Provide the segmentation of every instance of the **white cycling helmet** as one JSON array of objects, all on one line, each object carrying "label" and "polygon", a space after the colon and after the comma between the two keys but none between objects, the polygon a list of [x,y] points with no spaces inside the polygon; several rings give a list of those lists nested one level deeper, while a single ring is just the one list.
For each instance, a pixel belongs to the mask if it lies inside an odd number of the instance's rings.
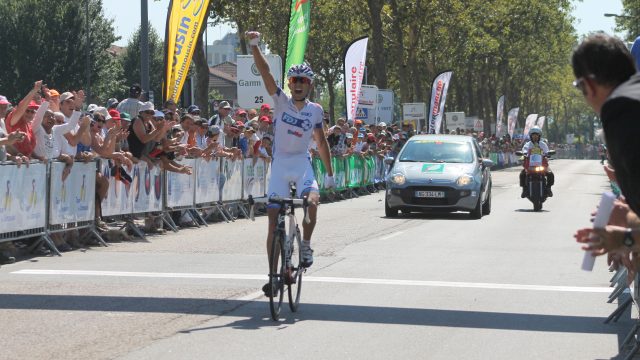
[{"label": "white cycling helmet", "polygon": [[534,126],[530,129],[529,133],[529,137],[530,136],[534,134],[538,134],[541,138],[542,134],[542,130],[538,126]]},{"label": "white cycling helmet", "polygon": [[315,75],[311,68],[307,65],[305,64],[298,64],[300,65],[295,65],[291,66],[287,73],[287,78],[296,77],[300,77],[307,78],[312,81],[313,81]]}]

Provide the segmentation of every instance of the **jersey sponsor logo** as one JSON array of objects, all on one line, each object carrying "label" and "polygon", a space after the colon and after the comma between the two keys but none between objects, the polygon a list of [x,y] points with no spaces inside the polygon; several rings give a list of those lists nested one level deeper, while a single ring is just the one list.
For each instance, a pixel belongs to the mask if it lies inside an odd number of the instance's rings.
[{"label": "jersey sponsor logo", "polygon": [[303,129],[303,131],[307,131],[311,129],[312,127],[311,121],[308,119],[299,119],[292,116],[286,113],[283,113],[282,118],[283,122],[296,127]]},{"label": "jersey sponsor logo", "polygon": [[305,186],[311,186],[313,184],[313,180],[306,180],[304,183]]},{"label": "jersey sponsor logo", "polygon": [[303,136],[303,133],[302,133],[298,131],[288,130],[288,134],[293,135],[300,138]]}]

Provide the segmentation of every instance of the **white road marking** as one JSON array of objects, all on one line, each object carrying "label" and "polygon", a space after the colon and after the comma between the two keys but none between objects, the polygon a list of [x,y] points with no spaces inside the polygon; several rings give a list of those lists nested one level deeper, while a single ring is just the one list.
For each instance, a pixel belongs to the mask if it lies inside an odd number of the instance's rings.
[{"label": "white road marking", "polygon": [[397,231],[399,232],[395,232],[380,238],[380,240],[387,240],[400,235],[404,233],[403,231]]},{"label": "white road marking", "polygon": [[[347,284],[362,284],[404,286],[439,287],[511,290],[546,291],[565,292],[600,293],[609,293],[613,290],[608,287],[590,287],[511,284],[438,281],[383,279],[355,278],[325,277],[305,276],[302,281],[309,282],[340,283]],[[204,279],[237,280],[259,280],[263,281],[267,279],[267,275],[247,274],[219,274],[197,273],[167,273],[145,272],[99,271],[68,270],[21,270],[10,273],[20,275],[55,275],[119,277],[173,278]],[[250,300],[256,297],[260,292],[249,294],[243,298]]]}]

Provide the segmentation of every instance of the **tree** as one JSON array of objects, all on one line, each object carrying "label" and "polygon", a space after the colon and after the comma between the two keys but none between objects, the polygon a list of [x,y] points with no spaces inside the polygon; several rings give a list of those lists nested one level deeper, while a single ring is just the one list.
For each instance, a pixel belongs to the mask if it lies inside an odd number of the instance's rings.
[{"label": "tree", "polygon": [[[15,100],[19,99],[31,89],[34,81],[41,79],[51,88],[63,91],[83,88],[86,83],[86,60],[85,51],[89,46],[90,60],[91,88],[98,91],[95,95],[103,96],[102,92],[106,83],[112,82],[112,75],[107,71],[112,65],[112,59],[106,51],[112,43],[118,40],[114,33],[112,22],[104,16],[101,0],[70,1],[56,0],[45,2],[38,0],[1,0],[0,5],[0,13],[4,15],[0,24],[0,90]],[[86,18],[89,17],[90,39],[87,45]],[[89,1],[89,14],[85,13],[85,1]]]},{"label": "tree", "polygon": [[[154,99],[154,104],[157,108],[162,105],[162,79],[164,72],[164,66],[163,43],[156,31],[149,22],[149,32],[148,36],[149,42],[149,70],[150,90],[153,91]],[[126,51],[119,59],[121,66],[124,71],[126,84],[125,88],[120,90],[118,99],[126,98],[129,95],[127,90],[129,86],[135,83],[141,84],[141,54],[140,37],[141,27],[139,27],[129,40],[126,47]]]}]

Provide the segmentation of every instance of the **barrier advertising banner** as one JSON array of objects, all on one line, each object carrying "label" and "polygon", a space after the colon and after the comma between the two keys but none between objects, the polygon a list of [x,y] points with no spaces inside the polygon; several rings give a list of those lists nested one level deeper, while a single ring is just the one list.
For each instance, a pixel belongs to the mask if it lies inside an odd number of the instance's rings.
[{"label": "barrier advertising banner", "polygon": [[242,199],[242,195],[243,187],[242,180],[243,160],[234,160],[232,161],[227,158],[222,159],[220,174],[221,198],[222,201],[237,201]]},{"label": "barrier advertising banner", "polygon": [[450,81],[452,75],[452,71],[446,71],[441,73],[434,79],[432,87],[432,92],[430,104],[428,133],[433,134],[438,134],[440,133],[446,98]]},{"label": "barrier advertising banner", "polygon": [[19,168],[14,165],[0,165],[0,233],[39,228],[44,228],[46,225],[46,182],[46,164],[32,164],[28,167],[23,165]]},{"label": "barrier advertising banner", "polygon": [[403,114],[403,118],[402,122],[403,124],[407,123],[413,125],[413,130],[417,132],[421,130],[425,123],[426,119],[426,103],[402,103]]},{"label": "barrier advertising banner", "polygon": [[108,160],[103,159],[99,161],[101,174],[107,179],[109,185],[106,197],[101,204],[102,216],[110,216],[126,214],[131,214],[133,210],[133,199],[131,193],[131,183],[124,183],[120,180],[116,170],[113,171]]},{"label": "barrier advertising banner", "polygon": [[266,190],[265,187],[265,163],[263,159],[258,159],[254,164],[254,159],[245,159],[244,162],[243,182],[244,186],[243,199],[247,199],[249,195],[255,198],[264,196]]},{"label": "barrier advertising banner", "polygon": [[363,37],[358,39],[357,39],[348,46],[345,52],[344,59],[344,68],[345,90],[347,113],[347,121],[354,121],[356,117],[356,111],[359,101],[366,60],[368,37]]},{"label": "barrier advertising banner", "polygon": [[157,165],[150,170],[146,162],[142,161],[134,166],[132,190],[133,206],[133,212],[138,213],[162,211],[162,193],[163,189],[162,172]]},{"label": "barrier advertising banner", "polygon": [[504,108],[505,96],[503,95],[499,98],[497,106],[496,133],[496,135],[499,139],[503,134],[503,126],[504,128],[503,122]]},{"label": "barrier advertising banner", "polygon": [[531,114],[527,116],[525,123],[525,127],[523,132],[523,136],[526,138],[531,128],[536,125],[536,121],[538,117],[538,115],[536,114]]},{"label": "barrier advertising banner", "polygon": [[[311,1],[307,0],[292,0],[290,10],[290,18],[288,34],[287,49],[285,60],[285,73],[293,65],[303,64],[310,27],[310,15]],[[289,89],[287,87],[284,92],[289,93]],[[281,77],[276,77],[276,79],[282,79],[282,75]]]},{"label": "barrier advertising banner", "polygon": [[179,164],[189,166],[193,169],[193,173],[190,175],[166,171],[167,184],[166,186],[167,194],[167,207],[170,208],[194,206],[195,197],[195,159],[184,159],[178,161]]},{"label": "barrier advertising banner", "polygon": [[508,113],[508,133],[512,139],[514,134],[517,122],[518,112],[519,114],[519,108],[512,108]]},{"label": "barrier advertising banner", "polygon": [[[259,72],[251,55],[237,55],[237,86],[238,106],[245,108],[259,108],[263,104],[268,104],[273,107],[274,103],[272,98],[268,93],[263,83],[263,80]],[[270,54],[265,56],[278,87],[282,88],[282,59],[277,55]]]},{"label": "barrier advertising banner", "polygon": [[197,40],[200,33],[200,29],[206,21],[205,17],[209,15],[209,0],[200,0],[178,1],[171,0],[168,8],[165,37],[166,50],[164,60],[164,66],[165,70],[163,80],[163,100],[172,100],[179,104],[179,99],[183,86],[188,74],[191,61]]},{"label": "barrier advertising banner", "polygon": [[213,159],[209,161],[200,158],[196,160],[196,191],[195,200],[196,204],[202,204],[215,203],[220,200],[220,172],[219,174],[220,166],[220,159]]},{"label": "barrier advertising banner", "polygon": [[95,186],[96,166],[96,162],[84,163],[78,162],[74,163],[69,174],[64,181],[62,180],[65,163],[53,162],[51,168],[50,207],[49,223],[53,225],[94,220],[95,214]]},{"label": "barrier advertising banner", "polygon": [[394,94],[392,90],[388,89],[378,89],[377,96],[377,110],[376,123],[384,122],[388,125],[393,124],[394,116]]},{"label": "barrier advertising banner", "polygon": [[377,86],[371,85],[362,85],[360,95],[356,112],[356,119],[362,120],[366,124],[376,124],[377,112],[377,104],[378,90]]}]

